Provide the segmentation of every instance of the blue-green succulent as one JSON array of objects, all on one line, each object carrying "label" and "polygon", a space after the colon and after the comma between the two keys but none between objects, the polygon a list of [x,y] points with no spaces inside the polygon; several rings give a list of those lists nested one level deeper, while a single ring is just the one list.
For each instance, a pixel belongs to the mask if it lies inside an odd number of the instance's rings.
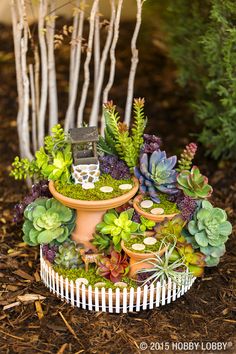
[{"label": "blue-green succulent", "polygon": [[79,251],[79,247],[74,241],[68,240],[59,246],[58,250],[54,259],[54,263],[62,268],[67,269],[73,269],[77,268],[83,264]]},{"label": "blue-green succulent", "polygon": [[176,185],[176,181],[177,173],[174,167],[176,164],[177,160],[176,156],[174,156],[167,158],[165,151],[158,150],[153,152],[150,156],[146,153],[143,153],[140,158],[140,168],[136,167],[134,171],[135,175],[139,180],[140,184],[140,191],[144,194],[148,193],[153,201],[157,203],[161,203],[157,193],[160,192],[172,195],[178,192]]},{"label": "blue-green succulent", "polygon": [[189,221],[187,229],[189,234],[186,236],[188,241],[191,242],[194,248],[200,248],[200,251],[207,256],[205,261],[207,266],[216,266],[219,262],[220,258],[225,252],[225,243],[232,231],[232,227],[231,223],[227,219],[227,214],[223,209],[219,208],[214,208],[212,204],[207,201],[203,201],[200,208],[195,212],[193,220]]},{"label": "blue-green succulent", "polygon": [[63,243],[70,235],[74,228],[75,224],[75,212],[71,209],[63,205],[53,198],[49,199],[45,198],[38,198],[32,203],[27,206],[24,212],[25,221],[23,225],[23,230],[24,234],[23,239],[26,243],[32,246],[35,246],[39,244],[48,244],[53,241],[57,241],[59,243]]}]

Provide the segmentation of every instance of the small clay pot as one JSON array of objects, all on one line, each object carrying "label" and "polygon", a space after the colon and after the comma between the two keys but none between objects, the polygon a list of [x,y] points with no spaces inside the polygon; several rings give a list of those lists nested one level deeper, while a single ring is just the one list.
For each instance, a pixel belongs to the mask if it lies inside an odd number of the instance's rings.
[{"label": "small clay pot", "polygon": [[124,241],[121,241],[121,246],[124,251],[130,258],[130,266],[129,277],[134,279],[137,275],[137,271],[142,269],[146,269],[146,268],[150,269],[154,266],[148,262],[145,262],[145,259],[152,258],[156,255],[162,256],[166,250],[167,247],[164,247],[160,250],[156,252],[148,253],[141,253],[135,252],[129,249],[124,245]]},{"label": "small clay pot", "polygon": [[97,224],[101,222],[106,211],[120,206],[124,204],[130,200],[137,192],[139,188],[139,182],[135,177],[133,178],[134,184],[133,188],[126,193],[118,197],[106,200],[94,201],[79,200],[67,197],[59,193],[55,188],[54,182],[52,181],[49,182],[49,189],[54,198],[64,205],[71,208],[76,210],[77,214],[76,221],[76,227],[72,235],[72,239],[77,243],[83,244],[85,248],[96,249],[94,245],[90,241],[93,237]]},{"label": "small clay pot", "polygon": [[177,215],[180,213],[168,214],[155,215],[150,213],[143,210],[139,205],[142,201],[143,200],[143,196],[141,195],[139,195],[135,197],[133,201],[133,206],[134,208],[137,212],[139,214],[150,220],[157,222],[161,222],[165,219],[171,220],[172,219]]}]

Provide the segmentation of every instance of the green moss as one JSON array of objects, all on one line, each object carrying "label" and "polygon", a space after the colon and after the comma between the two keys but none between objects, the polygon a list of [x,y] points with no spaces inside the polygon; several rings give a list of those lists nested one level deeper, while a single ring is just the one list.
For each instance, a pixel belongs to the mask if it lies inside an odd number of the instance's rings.
[{"label": "green moss", "polygon": [[[69,269],[65,269],[58,266],[53,266],[54,270],[60,275],[61,275],[65,278],[67,278],[70,280],[76,281],[77,278],[86,278],[89,282],[89,286],[90,284],[93,288],[97,282],[101,282],[105,283],[105,287],[108,288],[116,289],[117,287],[112,282],[107,279],[96,274],[96,270],[94,266],[90,266],[88,271],[86,272],[85,268]],[[137,283],[126,276],[127,277],[123,277],[121,281],[127,283],[128,288],[132,287],[137,288]]]},{"label": "green moss", "polygon": [[[160,199],[160,203],[153,203],[153,206],[150,208],[142,208],[139,203],[139,206],[143,211],[148,212],[150,213],[152,209],[157,208],[163,208],[164,210],[164,214],[168,215],[169,214],[180,213],[180,212],[176,204],[168,200],[166,195],[162,194],[158,194],[158,198]],[[143,200],[150,200],[150,198],[143,198]]]},{"label": "green moss", "polygon": [[[71,184],[63,184],[59,182],[55,183],[56,190],[63,195],[74,199],[91,201],[92,200],[105,200],[113,198],[118,197],[128,192],[128,190],[122,190],[118,188],[122,184],[130,184],[134,185],[133,181],[132,179],[126,180],[118,180],[114,179],[109,175],[103,174],[105,175],[100,176],[99,181],[95,183],[95,188],[86,190],[82,188],[80,184],[75,185]],[[109,186],[113,188],[113,191],[110,193],[105,193],[100,191],[100,188],[104,186]]]},{"label": "green moss", "polygon": [[144,244],[145,245],[145,249],[141,251],[135,250],[132,247],[132,245],[137,243],[139,244],[143,244],[143,241],[146,236],[141,235],[137,235],[139,236],[132,237],[128,240],[130,241],[125,242],[125,247],[126,247],[132,251],[136,253],[144,253],[157,252],[160,248],[160,242],[155,243],[157,244],[152,245],[148,245]]}]

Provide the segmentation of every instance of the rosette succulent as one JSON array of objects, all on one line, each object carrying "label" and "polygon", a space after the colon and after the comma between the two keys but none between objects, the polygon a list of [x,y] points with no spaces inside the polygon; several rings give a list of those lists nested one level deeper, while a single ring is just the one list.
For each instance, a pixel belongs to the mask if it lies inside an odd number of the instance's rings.
[{"label": "rosette succulent", "polygon": [[193,220],[188,223],[188,231],[190,235],[187,238],[192,244],[194,248],[200,248],[200,251],[207,256],[206,261],[207,266],[216,266],[219,262],[219,258],[223,255],[225,251],[225,247],[224,245],[232,231],[232,227],[231,223],[227,220],[227,216],[226,212],[222,209],[218,208],[214,208],[211,203],[207,201],[203,201],[201,207],[195,214]]},{"label": "rosette succulent", "polygon": [[201,174],[199,169],[195,166],[193,166],[191,170],[192,171],[185,170],[179,173],[178,177],[177,175],[177,180],[179,188],[183,190],[183,193],[187,196],[197,199],[203,199],[207,198],[211,195],[213,190],[212,188],[208,183],[208,178],[204,176]]},{"label": "rosette succulent", "polygon": [[45,198],[38,198],[32,203],[27,206],[24,212],[25,221],[23,225],[23,230],[24,234],[23,239],[26,243],[32,246],[35,246],[39,244],[48,244],[53,241],[60,243],[64,242],[69,236],[73,230],[75,225],[75,212],[69,208],[63,205],[53,198],[49,199]]},{"label": "rosette succulent", "polygon": [[146,134],[143,135],[144,140],[144,144],[142,148],[142,152],[146,153],[150,153],[150,154],[154,152],[155,151],[159,150],[161,144],[161,140],[158,136]]},{"label": "rosette succulent", "polygon": [[66,269],[72,269],[77,268],[83,263],[81,259],[81,257],[77,248],[77,246],[74,241],[68,240],[68,241],[59,246],[57,253],[54,259],[54,263],[59,266]]},{"label": "rosette succulent", "polygon": [[178,193],[178,190],[176,186],[176,179],[177,173],[174,169],[177,160],[176,156],[174,156],[167,158],[165,151],[158,150],[153,152],[150,157],[145,153],[142,154],[140,158],[140,168],[135,168],[134,172],[140,183],[140,190],[142,194],[148,193],[153,201],[156,203],[160,203],[160,199],[158,197],[157,192],[165,193],[171,195]]},{"label": "rosette succulent", "polygon": [[120,281],[124,276],[128,274],[129,270],[129,265],[126,254],[123,255],[113,250],[110,255],[111,256],[104,257],[100,257],[98,264],[97,274],[106,278],[110,280],[115,283]]}]

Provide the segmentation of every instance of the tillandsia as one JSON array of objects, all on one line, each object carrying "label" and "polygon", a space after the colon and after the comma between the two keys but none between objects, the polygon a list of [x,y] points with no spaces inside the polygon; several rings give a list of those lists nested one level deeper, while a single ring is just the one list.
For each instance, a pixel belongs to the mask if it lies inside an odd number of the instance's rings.
[{"label": "tillandsia", "polygon": [[192,165],[192,162],[195,156],[197,149],[197,144],[193,143],[187,144],[184,150],[181,154],[181,157],[179,161],[178,162],[178,168],[176,169],[179,173],[180,172],[184,170],[190,170]]},{"label": "tillandsia", "polygon": [[223,209],[219,208],[214,208],[212,204],[207,201],[203,201],[200,209],[194,214],[194,218],[189,222],[187,227],[189,234],[185,234],[185,238],[192,244],[195,249],[199,248],[202,253],[206,255],[206,266],[214,266],[218,264],[221,256],[225,253],[225,243],[232,232],[232,227],[231,223],[227,219],[227,214]]},{"label": "tillandsia", "polygon": [[63,205],[53,198],[49,199],[45,198],[38,198],[32,203],[27,206],[24,212],[25,221],[23,225],[23,230],[24,234],[23,238],[24,242],[25,242],[31,246],[35,246],[39,244],[48,244],[55,240],[58,243],[63,243],[70,235],[74,228],[75,224],[75,212],[71,209]]},{"label": "tillandsia", "polygon": [[132,221],[134,210],[132,208],[120,213],[120,216],[115,210],[111,210],[106,213],[103,218],[103,221],[96,226],[96,230],[102,234],[106,235],[110,235],[116,251],[121,252],[121,240],[128,241],[132,233],[135,233],[139,228],[139,224]]},{"label": "tillandsia", "polygon": [[180,172],[177,177],[178,187],[182,190],[185,195],[195,199],[203,199],[207,198],[211,195],[213,190],[212,188],[208,183],[208,179],[207,177],[202,175],[200,172],[199,168],[197,166],[193,166],[191,170],[189,171],[185,170]]},{"label": "tillandsia", "polygon": [[104,134],[104,138],[100,137],[98,146],[99,150],[106,154],[110,154],[119,156],[119,158],[125,161],[129,168],[133,169],[137,165],[140,152],[142,146],[144,141],[143,139],[143,135],[147,120],[144,115],[144,99],[134,99],[133,110],[134,108],[134,121],[130,133],[126,124],[120,122],[120,117],[116,111],[116,107],[111,101],[104,105],[105,129]]},{"label": "tillandsia", "polygon": [[52,136],[45,137],[44,143],[44,147],[42,147],[35,153],[35,157],[31,162],[27,159],[21,159],[17,156],[12,164],[12,170],[10,174],[12,176],[16,179],[24,179],[28,177],[33,177],[36,179],[40,179],[59,180],[65,183],[69,183],[71,175],[70,170],[72,163],[72,159],[71,146],[68,142],[64,131],[59,124],[52,128]]},{"label": "tillandsia", "polygon": [[134,171],[135,175],[139,180],[140,184],[140,192],[143,194],[149,193],[151,199],[156,203],[160,203],[160,199],[158,197],[158,192],[165,193],[171,195],[178,193],[178,190],[176,186],[176,179],[177,173],[174,169],[177,160],[176,156],[174,156],[167,158],[165,151],[158,150],[153,152],[150,156],[145,153],[141,154],[140,159],[140,167],[138,168],[136,167]]},{"label": "tillandsia", "polygon": [[78,247],[74,241],[68,240],[58,247],[58,250],[54,259],[54,263],[62,268],[69,269],[73,269],[77,268],[83,264],[78,248]]},{"label": "tillandsia", "polygon": [[104,155],[106,156],[101,156],[99,159],[99,166],[101,173],[108,174],[113,178],[118,180],[125,179],[130,179],[131,177],[130,171],[129,168],[125,162],[121,160],[116,156],[112,155]]},{"label": "tillandsia", "polygon": [[110,280],[114,283],[119,282],[122,278],[123,277],[128,274],[129,270],[129,265],[128,261],[127,256],[126,254],[119,253],[113,250],[112,250],[110,255],[105,257],[100,257],[98,263],[97,274]]}]

